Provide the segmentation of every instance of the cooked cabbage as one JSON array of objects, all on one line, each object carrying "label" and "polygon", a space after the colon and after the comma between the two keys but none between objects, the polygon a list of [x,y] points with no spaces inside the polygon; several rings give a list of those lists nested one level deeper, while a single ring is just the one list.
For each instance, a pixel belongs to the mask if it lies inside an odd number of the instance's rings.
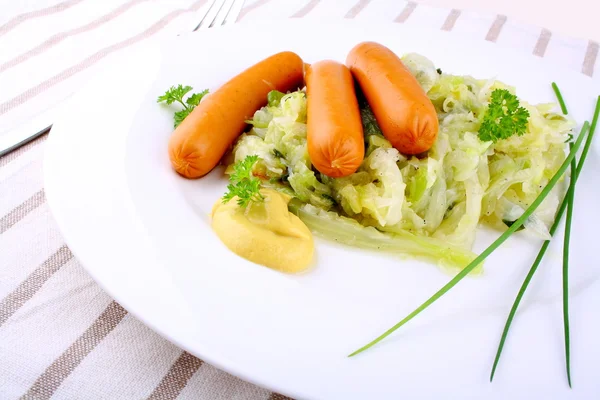
[{"label": "cooked cabbage", "polygon": [[[253,128],[241,136],[234,149],[235,162],[253,153],[261,157],[253,173],[264,178],[264,184],[286,192],[294,197],[295,210],[311,229],[336,240],[369,248],[381,248],[436,260],[441,264],[457,267],[465,266],[472,257],[471,249],[478,224],[482,222],[494,227],[505,227],[515,221],[534,200],[565,159],[565,144],[575,123],[555,112],[555,104],[532,105],[520,101],[530,114],[526,134],[494,142],[480,141],[478,131],[493,90],[500,88],[514,90],[498,81],[443,74],[427,58],[414,53],[403,56],[403,61],[427,93],[437,111],[440,123],[438,139],[425,157],[405,156],[399,153],[381,133],[374,116],[364,99],[360,99],[366,146],[365,159],[356,173],[344,178],[330,178],[319,173],[312,165],[307,152],[306,135],[306,96],[303,90],[287,94],[274,93],[269,96],[269,104],[256,112],[249,122]],[[526,231],[545,239],[549,238],[548,227],[552,222],[564,189],[556,188],[524,224]]]}]

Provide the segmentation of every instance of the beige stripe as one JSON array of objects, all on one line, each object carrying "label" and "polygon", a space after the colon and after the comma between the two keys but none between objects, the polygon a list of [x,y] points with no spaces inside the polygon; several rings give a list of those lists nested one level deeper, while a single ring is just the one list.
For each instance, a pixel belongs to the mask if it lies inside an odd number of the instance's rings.
[{"label": "beige stripe", "polygon": [[48,137],[47,132],[45,134],[15,150],[1,157],[0,158],[0,168],[8,164],[22,155],[28,151],[46,141]]},{"label": "beige stripe", "polygon": [[84,0],[70,0],[46,8],[22,14],[15,17],[0,27],[0,36],[2,36],[22,23],[28,20],[61,12],[79,3]]},{"label": "beige stripe", "polygon": [[0,105],[0,116],[15,108],[34,98],[46,90],[60,83],[74,75],[88,68],[107,56],[117,51],[124,49],[153,35],[160,31],[173,20],[182,14],[189,12],[197,11],[207,0],[197,0],[193,5],[186,9],[181,9],[173,11],[168,14],[144,31],[134,36],[113,45],[107,47],[97,52],[89,57],[41,83],[10,99]]},{"label": "beige stripe", "polygon": [[370,0],[359,0],[346,14],[343,18],[350,18],[348,19],[354,18],[372,1]]},{"label": "beige stripe", "polygon": [[591,77],[593,76],[595,64],[599,51],[599,44],[593,41],[589,41],[584,60],[582,67],[582,73]]},{"label": "beige stripe", "polygon": [[242,9],[239,14],[236,22],[239,22],[243,18],[250,12],[266,4],[272,0],[259,0],[243,8]]},{"label": "beige stripe", "polygon": [[461,11],[460,10],[452,9],[449,14],[441,28],[441,30],[447,31],[451,31],[454,27],[457,20],[460,16],[461,15]]},{"label": "beige stripe", "polygon": [[546,50],[552,35],[550,31],[544,28],[541,32],[533,51],[533,54],[540,57],[544,57]]},{"label": "beige stripe", "polygon": [[174,363],[166,375],[148,398],[148,400],[175,400],[180,393],[187,384],[189,380],[202,364],[204,362],[187,352],[183,352],[180,356]]},{"label": "beige stripe", "polygon": [[320,2],[320,0],[310,0],[307,4],[291,16],[290,18],[301,18],[305,16],[311,12]]},{"label": "beige stripe", "polygon": [[0,302],[0,327],[30,299],[31,299],[50,277],[69,261],[74,257],[65,244],[53,254],[30,274],[20,285]]},{"label": "beige stripe", "polygon": [[394,22],[401,23],[405,23],[414,11],[416,9],[417,5],[414,1],[409,1],[405,6],[401,13],[394,19]]},{"label": "beige stripe", "polygon": [[0,234],[5,232],[20,221],[25,217],[32,211],[38,207],[46,201],[45,194],[43,188],[29,198],[0,219]]},{"label": "beige stripe", "polygon": [[269,398],[268,400],[295,400],[291,398],[277,393],[272,393]]},{"label": "beige stripe", "polygon": [[[34,383],[27,393],[26,392],[20,399],[30,399],[40,400],[49,399],[62,383],[90,352],[117,326],[127,313],[120,305],[113,301],[107,307],[93,324],[60,356],[54,361]],[[85,398],[85,393],[80,394]]]},{"label": "beige stripe", "polygon": [[95,20],[85,25],[71,30],[58,33],[54,35],[39,45],[23,53],[1,65],[0,66],[0,74],[8,69],[20,64],[26,61],[32,57],[36,56],[46,51],[68,38],[73,36],[93,30],[114,19],[122,14],[135,5],[145,2],[150,0],[132,0],[117,8]]},{"label": "beige stripe", "polygon": [[492,42],[496,42],[503,28],[503,27],[507,20],[507,17],[504,15],[497,15],[496,19],[495,20],[489,30],[487,34],[485,39],[488,41]]}]

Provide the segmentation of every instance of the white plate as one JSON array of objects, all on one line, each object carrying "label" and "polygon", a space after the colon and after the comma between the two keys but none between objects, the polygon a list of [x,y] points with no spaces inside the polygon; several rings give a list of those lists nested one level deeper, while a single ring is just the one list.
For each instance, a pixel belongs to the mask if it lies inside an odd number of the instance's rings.
[{"label": "white plate", "polygon": [[[568,390],[564,368],[561,296],[559,234],[534,280],[512,328],[494,383],[489,384],[489,373],[506,314],[541,242],[518,234],[489,258],[482,277],[467,278],[427,311],[378,346],[350,360],[346,355],[393,325],[449,280],[449,276],[430,264],[394,258],[317,241],[315,270],[300,276],[285,275],[248,262],[229,252],[211,231],[208,213],[226,185],[220,168],[201,180],[183,180],[171,170],[166,150],[172,127],[172,111],[156,104],[156,97],[172,84],[189,84],[198,90],[218,88],[225,80],[258,60],[279,50],[295,50],[308,62],[329,58],[343,61],[350,47],[363,40],[380,41],[399,53],[415,51],[427,56],[446,72],[498,78],[517,87],[519,96],[531,102],[554,101],[549,82],[558,81],[574,117],[581,122],[591,115],[599,83],[581,75],[557,69],[540,59],[454,34],[399,25],[367,25],[348,22],[324,26],[298,21],[287,21],[258,26],[243,25],[178,37],[161,47],[147,46],[80,92],[54,127],[46,149],[45,180],[49,204],[69,246],[101,286],[127,309],[161,334],[204,360],[241,377],[287,395],[302,398],[543,398],[558,397],[587,398],[600,392],[597,374],[600,292],[596,263],[597,233],[600,217],[597,199],[600,193],[595,172],[599,167],[597,139],[578,185],[571,253],[571,313],[573,390]],[[475,247],[479,251],[498,234],[482,232]]]}]

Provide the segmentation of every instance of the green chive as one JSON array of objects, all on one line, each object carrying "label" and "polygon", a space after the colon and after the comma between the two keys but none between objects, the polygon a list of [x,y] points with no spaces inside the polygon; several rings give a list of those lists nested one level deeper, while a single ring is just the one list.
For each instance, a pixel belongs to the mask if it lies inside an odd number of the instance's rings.
[{"label": "green chive", "polygon": [[[567,195],[568,200],[565,227],[563,250],[563,267],[562,271],[563,283],[563,322],[564,330],[565,352],[566,370],[569,387],[572,387],[570,363],[570,334],[569,311],[569,285],[568,281],[570,240],[572,220],[574,204],[575,188],[581,169],[577,167],[574,159],[571,163],[571,178]],[[600,95],[599,97],[596,106],[592,123],[591,131],[589,136],[592,136],[596,126],[600,107]],[[586,141],[582,154],[582,159],[587,156],[591,142]]]},{"label": "green chive", "polygon": [[560,106],[563,114],[567,116],[568,113],[564,100],[560,91],[556,83],[552,81],[552,87],[558,100]]},{"label": "green chive", "polygon": [[378,343],[419,314],[429,306],[441,297],[465,277],[477,266],[482,262],[495,250],[503,243],[516,231],[544,200],[565,172],[574,158],[584,138],[585,134],[579,136],[574,144],[573,149],[569,154],[557,172],[538,196],[522,215],[522,216],[497,239],[477,257],[451,280],[437,292],[421,305],[402,320],[371,342],[350,354],[349,357],[356,355],[368,349]]},{"label": "green chive", "polygon": [[[590,135],[593,135],[595,131],[599,116],[600,112],[600,96],[598,96],[596,105],[590,129]],[[585,144],[577,168],[577,179],[580,173],[583,166],[583,161],[587,156],[589,150],[591,146],[591,140],[587,140]]]},{"label": "green chive", "polygon": [[563,252],[563,266],[562,270],[563,292],[563,319],[564,331],[565,351],[566,369],[569,387],[571,387],[570,358],[570,337],[569,314],[569,297],[568,280],[569,258],[569,250],[574,197],[575,186],[577,178],[576,173],[576,162],[575,158],[571,162],[571,177],[567,194],[567,212],[564,237]]},{"label": "green chive", "polygon": [[[490,377],[490,381],[492,381],[502,352],[505,341],[513,319],[516,312],[532,278],[535,273],[549,246],[551,240],[545,240],[520,289],[509,313],[500,341]],[[600,96],[598,96],[595,110],[589,134],[587,138],[580,158],[576,170],[576,179],[580,174],[587,156],[594,134],[600,111]],[[559,208],[554,222],[549,231],[550,235],[553,236],[559,225],[568,203],[568,198],[565,197]],[[587,121],[582,128],[580,135],[585,133]]]}]

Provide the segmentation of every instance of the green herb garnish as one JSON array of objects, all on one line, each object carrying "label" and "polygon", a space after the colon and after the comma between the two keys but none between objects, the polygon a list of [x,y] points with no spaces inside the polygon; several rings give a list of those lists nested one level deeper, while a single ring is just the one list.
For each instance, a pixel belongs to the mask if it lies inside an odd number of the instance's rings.
[{"label": "green herb garnish", "polygon": [[491,101],[485,114],[479,130],[479,138],[483,141],[491,141],[495,142],[502,139],[506,139],[516,134],[520,136],[526,132],[529,115],[528,110],[520,106],[518,98],[507,90],[503,89],[495,89],[491,95]]},{"label": "green herb garnish", "polygon": [[361,106],[360,110],[364,133],[365,139],[366,141],[369,135],[382,135],[381,129],[380,129],[372,110],[369,105],[365,102]]},{"label": "green herb garnish", "polygon": [[[537,269],[547,250],[551,241],[547,239],[542,245],[535,260],[523,282],[512,306],[506,321],[500,341],[490,376],[490,381],[492,381],[511,325],[517,310],[533,276],[536,273]],[[589,133],[586,141],[575,172],[575,178],[579,177],[591,145],[600,112],[600,95],[597,100],[596,106]],[[550,235],[553,236],[559,226],[563,215],[567,208],[568,202],[568,197],[564,198],[559,208],[554,222],[549,231]],[[585,134],[589,123],[585,122],[579,135]]]},{"label": "green herb garnish", "polygon": [[[570,335],[569,312],[569,287],[568,282],[569,258],[570,240],[574,200],[575,186],[577,179],[577,167],[576,158],[571,161],[571,176],[568,189],[566,196],[567,206],[567,213],[565,225],[563,248],[563,266],[562,270],[563,292],[563,323],[564,331],[565,353],[567,380],[570,388],[572,387],[570,365]],[[556,83],[552,81],[552,86],[561,108],[564,115],[568,115],[568,111],[562,95]],[[570,143],[568,148],[572,149],[572,143]],[[593,135],[590,132],[590,137]]]},{"label": "green herb garnish", "polygon": [[336,206],[338,204],[336,200],[331,196],[325,193],[324,193],[320,195],[322,196],[321,197],[328,200],[332,203],[332,206]]},{"label": "green herb garnish", "polygon": [[158,97],[157,102],[165,102],[168,106],[176,102],[181,104],[183,106],[183,110],[178,111],[174,113],[174,127],[176,128],[193,110],[200,102],[205,95],[209,92],[207,88],[199,93],[195,93],[188,96],[186,100],[184,100],[185,95],[189,93],[193,88],[190,86],[185,86],[180,85],[176,86],[172,86],[169,90],[166,91],[164,95]]},{"label": "green herb garnish", "polygon": [[259,158],[254,154],[235,164],[233,168],[233,172],[229,178],[230,182],[227,187],[227,191],[222,199],[223,203],[227,203],[233,198],[237,196],[237,204],[244,209],[250,202],[261,202],[265,198],[261,195],[260,190],[261,182],[259,178],[254,177],[252,171],[255,164]]},{"label": "green herb garnish", "polygon": [[286,95],[285,94],[281,92],[276,90],[273,90],[269,92],[267,96],[268,106],[273,107],[279,106],[282,98]]},{"label": "green herb garnish", "polygon": [[[501,337],[490,377],[490,381],[492,381],[506,340],[507,336],[509,330],[517,310],[531,280],[543,258],[552,240],[545,240],[521,287],[510,311]],[[567,207],[568,199],[565,197],[559,208],[554,222],[549,231],[549,232],[552,237],[560,225],[560,221]],[[589,123],[585,122],[579,135],[584,135],[588,129]],[[590,131],[585,146],[592,142],[593,131]],[[578,169],[582,167],[585,160],[583,153],[579,160]]]},{"label": "green herb garnish", "polygon": [[562,95],[556,83],[552,81],[552,87],[559,103],[561,110],[564,115],[568,115],[568,111]]},{"label": "green herb garnish", "polygon": [[[569,313],[569,294],[568,281],[569,259],[569,252],[571,228],[573,211],[573,207],[575,186],[577,178],[576,173],[576,161],[575,158],[571,161],[571,176],[567,193],[567,213],[565,227],[563,249],[563,266],[562,270],[563,292],[563,320],[565,347],[566,370],[569,387],[571,387],[570,356],[570,336]],[[570,144],[570,149],[572,149],[572,144]]]},{"label": "green herb garnish", "polygon": [[490,255],[495,250],[511,236],[533,213],[551,191],[568,168],[571,162],[574,158],[585,136],[583,131],[574,144],[572,149],[558,170],[531,205],[525,211],[506,231],[487,248],[451,280],[421,305],[399,322],[371,342],[350,354],[349,357],[356,355],[372,347],[384,339],[423,311],[457,284]]}]

